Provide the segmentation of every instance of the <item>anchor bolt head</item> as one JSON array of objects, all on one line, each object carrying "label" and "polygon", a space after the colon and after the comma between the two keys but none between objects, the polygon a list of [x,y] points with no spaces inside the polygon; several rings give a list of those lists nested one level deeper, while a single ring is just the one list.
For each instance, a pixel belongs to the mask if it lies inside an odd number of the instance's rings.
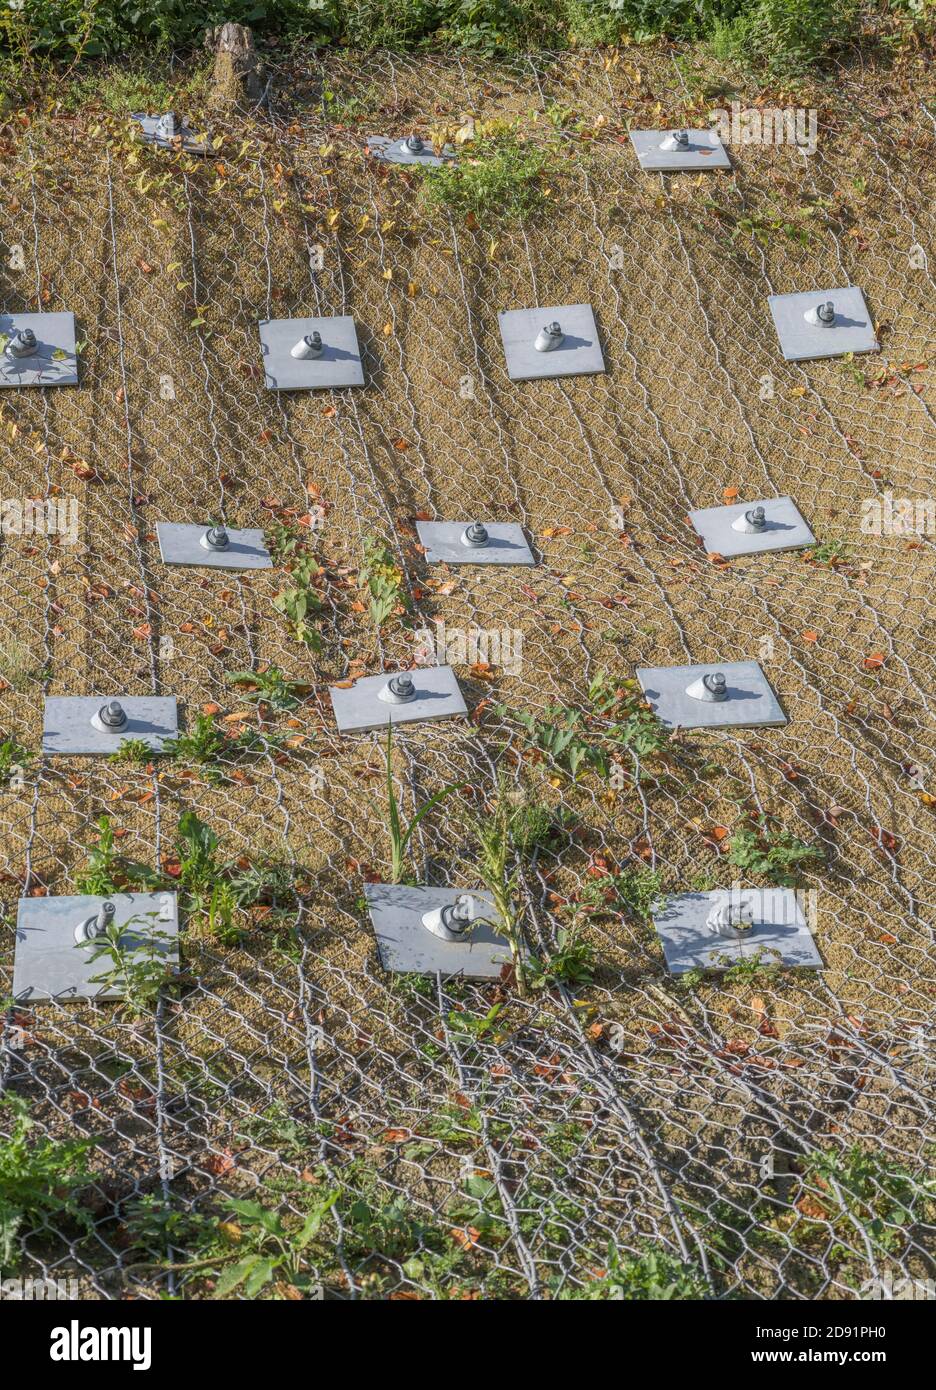
[{"label": "anchor bolt head", "polygon": [[389,680],[379,694],[379,698],[390,703],[405,703],[413,701],[416,697],[416,689],[409,673],[400,673]]},{"label": "anchor bolt head", "polygon": [[113,902],[105,900],[101,904],[98,912],[84,919],[76,928],[74,933],[76,942],[80,944],[88,943],[105,935],[113,920],[116,910]]},{"label": "anchor bolt head", "polygon": [[34,332],[31,328],[23,328],[12,333],[5,346],[4,350],[7,355],[14,357],[24,357],[34,355],[38,347],[38,341]]},{"label": "anchor bolt head", "polygon": [[112,700],[101,706],[98,712],[100,723],[108,729],[119,730],[127,724],[127,714],[118,700]]},{"label": "anchor bolt head", "polygon": [[489,534],[485,526],[480,522],[473,522],[467,527],[462,536],[462,540],[465,545],[472,547],[484,547],[488,542],[489,538]]},{"label": "anchor bolt head", "polygon": [[563,340],[563,335],[560,324],[554,321],[540,329],[534,344],[537,351],[548,351],[558,346]]},{"label": "anchor bolt head", "polygon": [[227,548],[229,544],[229,537],[227,531],[223,525],[207,528],[203,538],[205,545],[210,549],[219,551]]},{"label": "anchor bolt head", "polygon": [[313,359],[321,356],[323,349],[323,345],[320,332],[315,331],[305,336],[291,349],[291,356],[300,359]]}]

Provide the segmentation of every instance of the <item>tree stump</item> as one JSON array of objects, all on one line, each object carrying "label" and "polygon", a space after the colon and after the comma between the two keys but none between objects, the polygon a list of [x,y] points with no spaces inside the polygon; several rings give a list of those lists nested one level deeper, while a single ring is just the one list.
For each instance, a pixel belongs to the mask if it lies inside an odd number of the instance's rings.
[{"label": "tree stump", "polygon": [[260,76],[260,63],[255,49],[252,32],[248,27],[229,22],[207,31],[205,46],[216,54],[209,102],[215,108],[232,108],[250,102],[257,102],[262,95]]}]

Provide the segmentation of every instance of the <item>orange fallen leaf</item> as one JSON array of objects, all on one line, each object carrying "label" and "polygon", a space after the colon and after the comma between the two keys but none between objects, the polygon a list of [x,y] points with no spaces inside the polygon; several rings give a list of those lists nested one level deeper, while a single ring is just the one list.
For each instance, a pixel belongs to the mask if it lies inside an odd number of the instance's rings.
[{"label": "orange fallen leaf", "polygon": [[868,671],[873,671],[882,667],[885,661],[885,656],[881,653],[873,653],[864,658],[862,665],[864,669]]},{"label": "orange fallen leaf", "polygon": [[812,630],[807,630],[802,633],[803,641],[810,644],[818,642],[818,633]]}]

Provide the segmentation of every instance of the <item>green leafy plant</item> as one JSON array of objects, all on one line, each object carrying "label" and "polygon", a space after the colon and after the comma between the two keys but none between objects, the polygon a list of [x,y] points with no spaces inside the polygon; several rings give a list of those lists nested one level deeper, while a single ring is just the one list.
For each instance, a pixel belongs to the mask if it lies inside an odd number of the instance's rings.
[{"label": "green leafy plant", "polygon": [[510,834],[513,844],[518,854],[525,858],[531,857],[537,850],[548,848],[564,830],[569,830],[577,824],[577,818],[570,808],[561,805],[553,807],[537,800],[528,792],[523,792],[517,800],[512,801]]},{"label": "green leafy plant", "polygon": [[217,783],[224,779],[223,763],[232,764],[245,754],[259,754],[282,748],[284,737],[268,730],[259,730],[243,727],[236,732],[225,732],[216,724],[214,716],[199,711],[192,729],[164,742],[163,747],[164,755],[184,764],[198,768],[207,781]]},{"label": "green leafy plant", "polygon": [[26,1100],[8,1093],[0,1098],[0,1125],[9,1117],[11,1123],[10,1132],[5,1136],[0,1133],[0,1268],[11,1270],[18,1266],[17,1232],[24,1230],[33,1235],[47,1233],[60,1237],[60,1226],[67,1224],[86,1233],[92,1229],[91,1213],[81,1202],[81,1191],[92,1178],[87,1158],[96,1143],[88,1138],[66,1141],[30,1137],[35,1125]]},{"label": "green leafy plant", "polygon": [[246,1297],[254,1298],[275,1281],[280,1281],[304,1294],[314,1292],[314,1285],[306,1266],[306,1249],[319,1235],[324,1219],[339,1197],[339,1191],[333,1190],[316,1202],[298,1226],[286,1213],[271,1209],[255,1201],[231,1199],[227,1204],[241,1232],[238,1245],[247,1248],[247,1253],[225,1264],[214,1288],[214,1298],[228,1298],[236,1289],[242,1289]]},{"label": "green leafy plant", "polygon": [[504,937],[509,947],[517,992],[522,999],[528,996],[527,962],[522,927],[522,911],[518,904],[519,870],[510,867],[511,851],[511,808],[508,789],[502,780],[499,785],[493,808],[489,814],[474,818],[473,828],[479,854],[478,863],[479,874],[493,901],[495,914],[490,924],[498,934]]},{"label": "green leafy plant", "polygon": [[734,959],[726,954],[720,954],[715,959],[720,966],[727,966],[721,974],[721,979],[724,984],[745,984],[759,981],[774,982],[780,973],[783,963],[780,953],[770,948],[758,948],[741,958]]},{"label": "green leafy plant", "polygon": [[392,760],[393,742],[392,723],[388,721],[385,751],[386,784],[387,792],[387,824],[391,847],[391,860],[390,881],[395,884],[400,883],[403,879],[407,851],[414,832],[427,813],[458,788],[460,784],[448,784],[421,805],[405,827],[401,817],[392,772]]},{"label": "green leafy plant", "polygon": [[795,885],[800,869],[818,865],[824,861],[824,851],[820,846],[808,844],[795,836],[773,817],[751,815],[733,831],[728,843],[728,862],[747,873],[766,876],[774,883],[783,886]]},{"label": "green leafy plant", "polygon": [[133,766],[146,766],[159,755],[145,739],[125,738],[121,742],[116,752],[110,755],[108,761],[118,764],[129,764]]},{"label": "green leafy plant", "polygon": [[[88,959],[93,966],[102,961],[106,963],[102,972],[90,978],[90,983],[102,985],[102,992],[120,995],[124,1009],[140,1018],[155,1009],[162,991],[173,979],[176,973],[176,966],[168,954],[175,946],[175,939],[170,933],[161,931],[156,927],[157,913],[139,914],[122,925],[111,922],[103,935],[94,939],[93,945],[76,944],[75,949],[89,952]],[[132,931],[133,923],[139,923],[141,930]]]},{"label": "green leafy plant", "polygon": [[484,1015],[475,1015],[468,1012],[462,1007],[449,1011],[447,1023],[449,1032],[454,1039],[469,1039],[473,1041],[481,1041],[490,1034],[495,1034],[496,1041],[497,1020],[503,1009],[503,1004],[497,1003]]},{"label": "green leafy plant", "polygon": [[364,560],[358,576],[358,587],[367,590],[370,616],[375,625],[379,627],[394,613],[400,610],[409,611],[409,601],[403,586],[403,573],[386,544],[378,538],[370,536],[364,538]]},{"label": "green leafy plant", "polygon": [[601,750],[583,738],[581,732],[585,724],[585,717],[581,712],[556,705],[547,706],[541,719],[527,710],[514,710],[499,703],[494,706],[496,714],[513,720],[525,730],[531,743],[545,754],[559,768],[567,773],[573,780],[577,780],[580,769],[584,763],[606,773],[609,765]]},{"label": "green leafy plant", "polygon": [[306,539],[278,523],[269,536],[270,551],[275,561],[286,568],[286,584],[273,599],[274,607],[287,618],[293,638],[317,653],[322,647],[321,636],[311,621],[322,612],[322,602],[314,583],[316,576],[320,573],[318,565]]},{"label": "green leafy plant", "polygon": [[557,933],[557,946],[546,961],[530,956],[529,961],[529,981],[532,989],[546,989],[557,983],[561,983],[577,989],[592,983],[597,965],[597,957],[594,946],[582,937],[580,932],[573,928],[560,928]]},{"label": "green leafy plant", "polygon": [[813,1152],[805,1163],[804,1178],[818,1189],[829,1220],[842,1231],[843,1238],[854,1235],[849,1216],[860,1224],[878,1250],[893,1253],[907,1243],[908,1229],[915,1222],[926,1223],[933,1217],[936,1182],[926,1174],[913,1174],[883,1152],[855,1144],[843,1152],[831,1150]]},{"label": "green leafy plant", "polygon": [[223,874],[224,868],[218,857],[219,841],[215,832],[192,811],[186,811],[179,818],[176,837],[176,851],[179,861],[179,882],[191,897],[191,906],[196,910],[204,910],[216,883]]},{"label": "green leafy plant", "polygon": [[591,768],[605,778],[610,778],[613,758],[621,751],[631,750],[640,757],[649,757],[665,751],[669,735],[632,681],[625,681],[618,687],[601,673],[590,683],[587,696],[588,709],[582,710],[549,704],[540,716],[499,703],[494,706],[495,713],[521,726],[532,744],[546,755],[553,764],[575,781],[583,768]]},{"label": "green leafy plant", "polygon": [[14,737],[10,735],[0,743],[0,786],[7,786],[16,778],[21,777],[32,757],[32,753]]},{"label": "green leafy plant", "polygon": [[579,896],[578,907],[589,916],[596,916],[609,912],[626,912],[641,921],[649,920],[654,907],[660,901],[662,894],[660,873],[641,866],[611,873],[587,882]]},{"label": "green leafy plant", "polygon": [[483,137],[463,148],[457,164],[419,171],[422,179],[420,191],[422,205],[429,211],[445,208],[455,215],[490,224],[529,216],[544,206],[548,199],[548,177],[552,169],[552,159],[548,150],[522,142],[512,132],[503,132]]},{"label": "green leafy plant", "polygon": [[826,565],[833,568],[850,560],[850,548],[845,542],[839,541],[819,543],[807,549],[803,557],[815,563]]},{"label": "green leafy plant", "polygon": [[605,1270],[585,1285],[571,1288],[567,1284],[559,1293],[559,1298],[592,1301],[608,1300],[621,1301],[661,1301],[696,1300],[704,1298],[709,1292],[703,1271],[695,1264],[683,1260],[658,1247],[647,1245],[638,1254],[630,1254],[611,1244],[608,1248]]},{"label": "green leafy plant", "polygon": [[271,666],[262,672],[244,671],[226,675],[227,681],[241,688],[246,699],[267,705],[270,709],[280,712],[288,712],[298,708],[308,688],[305,684],[289,680],[277,666]]},{"label": "green leafy plant", "polygon": [[80,894],[103,897],[126,888],[151,889],[159,887],[163,881],[161,876],[141,863],[128,859],[117,851],[115,844],[115,831],[110,817],[102,813],[97,822],[98,842],[88,853],[85,865],[75,876],[75,889]]},{"label": "green leafy plant", "polygon": [[208,919],[209,929],[214,937],[226,945],[236,945],[242,938],[244,933],[237,923],[236,919],[239,903],[230,883],[220,880],[213,885],[208,906]]},{"label": "green leafy plant", "polygon": [[[268,1205],[274,1194],[261,1188],[262,1200],[225,1198],[222,1217],[214,1219],[178,1210],[156,1198],[143,1199],[128,1211],[127,1225],[135,1248],[152,1255],[163,1255],[153,1263],[133,1266],[136,1271],[151,1269],[178,1271],[186,1282],[211,1278],[210,1290],[214,1299],[226,1299],[241,1293],[248,1298],[258,1298],[268,1293],[288,1298],[321,1296],[308,1249],[320,1237],[324,1220],[338,1199],[340,1191],[292,1193],[290,1204]],[[184,1247],[195,1257],[171,1264],[163,1253],[171,1247]],[[291,1209],[297,1203],[304,1209],[298,1214]]]}]

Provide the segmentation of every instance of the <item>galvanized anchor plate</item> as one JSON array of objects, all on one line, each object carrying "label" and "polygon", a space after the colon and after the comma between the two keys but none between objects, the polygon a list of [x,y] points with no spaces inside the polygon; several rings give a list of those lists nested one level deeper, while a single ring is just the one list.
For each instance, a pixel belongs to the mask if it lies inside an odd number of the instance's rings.
[{"label": "galvanized anchor plate", "polygon": [[13,984],[14,1000],[26,1004],[52,1000],[87,999],[114,999],[122,997],[123,990],[90,981],[108,971],[109,962],[105,956],[93,962],[93,945],[77,941],[76,934],[84,923],[95,918],[104,902],[111,902],[115,910],[111,924],[121,929],[120,946],[130,954],[146,945],[165,958],[168,966],[178,963],[178,924],[177,895],[171,892],[139,893],[115,893],[103,898],[80,895],[19,899]]},{"label": "galvanized anchor plate", "polygon": [[[266,388],[276,390],[306,390],[334,389],[364,385],[362,360],[354,320],[351,316],[264,320],[260,321],[259,328]],[[319,332],[322,342],[321,356],[298,358],[292,356],[292,350],[306,337]]]},{"label": "galvanized anchor plate", "polygon": [[[606,369],[593,311],[589,303],[503,311],[497,315],[510,379],[517,381],[601,373]],[[545,326],[558,322],[563,339],[557,346],[545,351],[538,350],[535,345]]]},{"label": "galvanized anchor plate", "polygon": [[[692,892],[675,896],[654,911],[653,920],[662,943],[667,965],[672,974],[680,974],[693,969],[713,969],[728,968],[744,960],[760,959],[762,964],[782,963],[789,966],[823,968],[823,962],[795,891],[786,887],[707,892]],[[749,929],[733,937],[720,935],[707,925],[712,910],[728,902],[736,903],[741,900],[753,919]]]},{"label": "galvanized anchor plate", "polygon": [[674,132],[650,130],[631,130],[630,137],[641,168],[647,171],[671,171],[731,168],[731,160],[716,131],[712,130],[692,130],[685,132],[688,136],[688,148],[661,148]]},{"label": "galvanized anchor plate", "polygon": [[408,722],[433,721],[467,714],[467,709],[454,672],[450,665],[413,669],[409,673],[415,688],[415,699],[404,703],[391,703],[378,698],[393,676],[386,674],[361,678],[350,688],[331,687],[329,691],[338,728],[342,732],[360,732],[377,729],[386,729],[388,721],[394,725]]},{"label": "galvanized anchor plate", "polygon": [[472,522],[420,522],[416,523],[420,542],[425,548],[426,563],[486,565],[535,565],[535,560],[518,523],[483,522],[488,539],[483,545],[466,544],[462,538]]},{"label": "galvanized anchor plate", "polygon": [[[815,545],[815,537],[790,496],[784,496],[690,511],[689,519],[704,543],[707,552],[719,554],[727,558],[765,551],[783,551]],[[764,510],[764,526],[762,530],[738,530],[735,524],[748,513],[759,507]]]},{"label": "galvanized anchor plate", "polygon": [[[825,290],[770,296],[768,302],[785,361],[799,361],[836,357],[851,353],[864,353],[878,350],[879,345],[875,337],[872,321],[861,288],[849,286]],[[830,324],[809,322],[804,315],[829,302],[833,305],[834,321]]]},{"label": "galvanized anchor plate", "polygon": [[[70,312],[0,314],[0,388],[32,386],[55,386],[76,385],[78,381],[75,318]],[[29,355],[15,356],[4,350],[13,336],[24,331],[33,333],[36,341],[36,351]]]},{"label": "galvanized anchor plate", "polygon": [[[470,979],[497,979],[510,961],[509,944],[486,922],[475,922],[467,941],[446,941],[431,933],[423,923],[423,915],[441,907],[454,905],[459,896],[467,891],[463,889],[369,883],[364,888],[382,966],[392,972],[452,975],[461,975]],[[495,922],[496,912],[490,896],[483,891],[469,890],[484,916]]]},{"label": "galvanized anchor plate", "polygon": [[[691,665],[656,668],[637,668],[635,673],[645,696],[660,720],[666,727],[695,728],[728,728],[786,724],[787,720],[777,698],[757,662],[713,662],[707,665]],[[726,677],[726,699],[708,702],[688,694],[687,689],[701,681],[706,676],[718,672]]]},{"label": "galvanized anchor plate", "polygon": [[168,565],[193,566],[240,570],[270,568],[273,562],[264,543],[264,532],[260,529],[227,530],[228,544],[221,549],[213,548],[204,542],[209,526],[159,522],[156,527],[162,561]]},{"label": "galvanized anchor plate", "polygon": [[161,132],[161,124],[165,119],[165,115],[153,115],[145,113],[131,113],[131,119],[140,126],[139,138],[145,143],[159,149],[170,150],[180,150],[186,153],[204,155],[209,153],[209,145],[205,132],[195,130],[183,118],[177,121],[175,135]]},{"label": "galvanized anchor plate", "polygon": [[[154,752],[160,751],[166,740],[178,736],[177,697],[137,696],[110,697],[95,696],[91,697],[47,697],[45,702],[42,752],[51,755],[105,755],[115,753],[124,739],[144,740]],[[109,701],[116,698],[126,714],[126,720],[121,727],[113,729],[99,728],[91,721]]]},{"label": "galvanized anchor plate", "polygon": [[384,162],[407,165],[418,165],[424,167],[437,167],[454,164],[456,158],[456,150],[450,145],[444,145],[440,155],[435,152],[431,142],[424,142],[421,149],[410,148],[405,137],[372,136],[367,138],[367,147],[372,156]]}]

